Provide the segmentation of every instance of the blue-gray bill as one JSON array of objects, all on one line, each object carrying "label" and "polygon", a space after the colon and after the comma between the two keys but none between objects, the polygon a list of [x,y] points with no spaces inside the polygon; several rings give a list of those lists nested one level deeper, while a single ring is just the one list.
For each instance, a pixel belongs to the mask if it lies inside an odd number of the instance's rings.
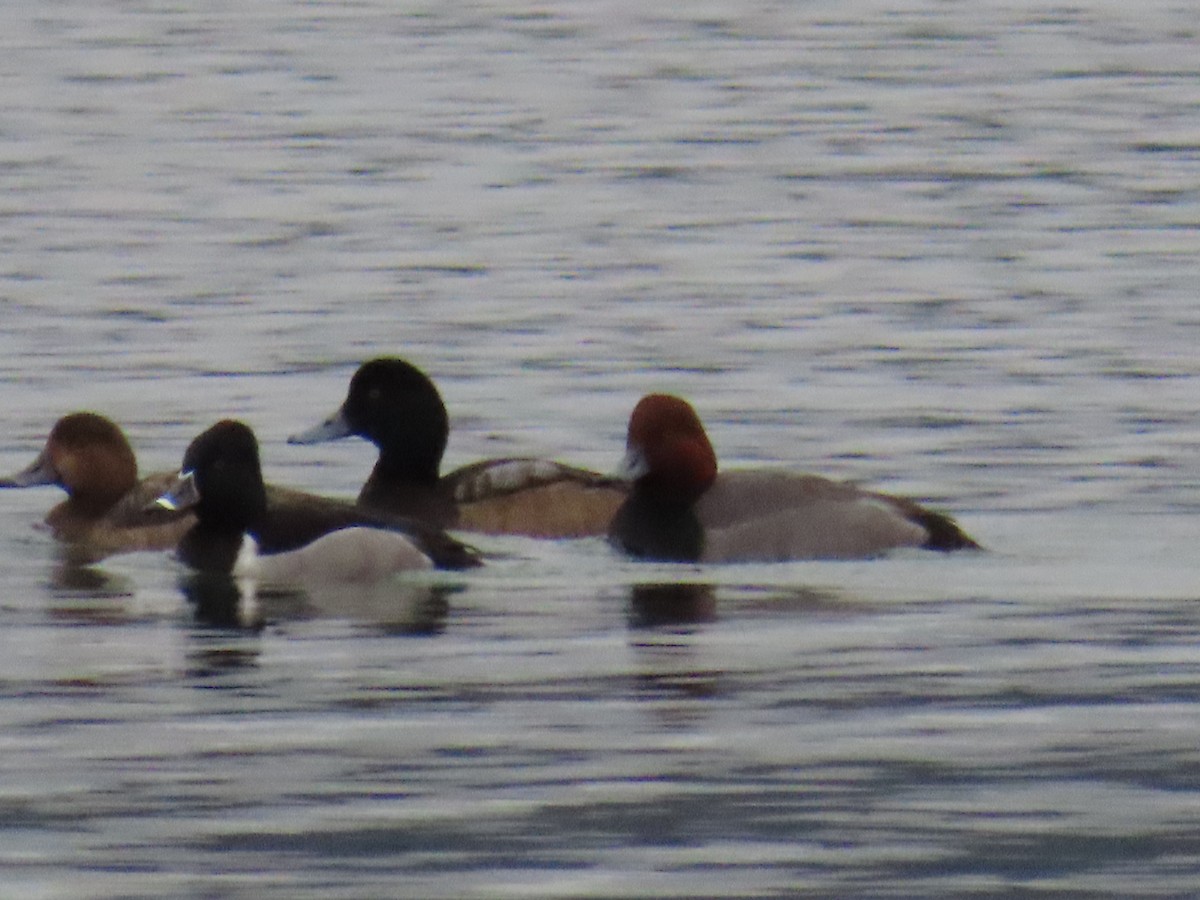
[{"label": "blue-gray bill", "polygon": [[172,511],[180,511],[190,509],[199,503],[200,495],[193,472],[189,470],[180,472],[168,490],[156,499],[151,506]]},{"label": "blue-gray bill", "polygon": [[287,441],[290,444],[312,444],[331,441],[347,437],[353,433],[344,413],[344,409],[340,409],[324,421],[309,429],[290,436]]},{"label": "blue-gray bill", "polygon": [[25,487],[57,484],[58,476],[52,465],[48,454],[44,450],[28,467],[7,477],[0,477],[0,488],[8,488]]},{"label": "blue-gray bill", "polygon": [[634,481],[643,476],[648,474],[650,467],[641,450],[630,445],[618,466],[615,475],[618,478]]}]

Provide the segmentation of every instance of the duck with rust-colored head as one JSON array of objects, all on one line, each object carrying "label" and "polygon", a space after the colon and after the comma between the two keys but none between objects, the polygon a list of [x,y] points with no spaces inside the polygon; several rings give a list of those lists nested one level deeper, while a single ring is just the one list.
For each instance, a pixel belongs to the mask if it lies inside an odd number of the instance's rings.
[{"label": "duck with rust-colored head", "polygon": [[744,470],[718,473],[716,454],[694,409],[680,397],[652,393],[637,403],[629,423],[625,469],[634,481],[632,492],[613,519],[608,533],[612,544],[636,557],[662,561],[715,562],[872,558],[894,548],[911,547],[945,551],[979,548],[949,516],[926,509],[910,499],[863,490],[853,485],[813,475],[777,470]]},{"label": "duck with rust-colored head", "polygon": [[266,569],[277,580],[288,581],[289,570],[300,582],[317,575],[360,581],[407,569],[436,568],[459,569],[480,565],[478,553],[438,529],[395,516],[373,512],[350,503],[293,490],[264,485],[257,440],[251,429],[243,423],[224,419],[194,439],[185,452],[181,471],[156,504],[169,509],[193,509],[197,522],[180,540],[176,554],[185,564],[201,572],[232,574],[239,560],[253,559],[256,569]]},{"label": "duck with rust-colored head", "polygon": [[188,512],[147,512],[146,507],[170,485],[172,473],[155,473],[139,481],[136,455],[121,429],[111,420],[92,412],[76,412],[60,418],[53,427],[42,451],[28,468],[0,480],[0,487],[58,486],[67,492],[67,499],[51,509],[44,522],[56,539],[69,547],[81,561],[95,561],[120,552],[172,549],[196,519]]},{"label": "duck with rust-colored head", "polygon": [[449,436],[449,420],[442,398],[431,380],[415,366],[398,358],[379,358],[363,364],[352,377],[344,404],[329,418],[315,427],[289,439],[290,443],[315,443],[355,435],[371,441],[379,449],[379,459],[357,498],[362,506],[408,516],[443,528],[457,528],[478,533],[523,535],[544,538],[572,538],[601,535],[628,492],[628,484],[619,479],[545,459],[517,458],[485,460],[440,476],[440,467]]}]

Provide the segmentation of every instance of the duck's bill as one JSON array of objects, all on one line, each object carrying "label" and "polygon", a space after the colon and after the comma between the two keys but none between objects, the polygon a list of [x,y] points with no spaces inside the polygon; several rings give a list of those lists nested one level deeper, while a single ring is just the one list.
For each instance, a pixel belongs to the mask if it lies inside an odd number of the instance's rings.
[{"label": "duck's bill", "polygon": [[7,477],[0,477],[0,488],[14,488],[56,484],[58,479],[47,453],[43,451],[28,467]]},{"label": "duck's bill", "polygon": [[193,471],[181,471],[165,493],[158,497],[151,506],[172,511],[180,511],[189,509],[197,505],[200,500],[200,496]]},{"label": "duck's bill", "polygon": [[633,481],[649,473],[649,466],[645,457],[639,448],[633,446],[629,446],[615,473],[616,477]]},{"label": "duck's bill", "polygon": [[309,429],[290,436],[287,441],[290,444],[312,444],[331,441],[351,436],[353,432],[345,416],[344,409],[339,409],[337,412],[321,423]]}]

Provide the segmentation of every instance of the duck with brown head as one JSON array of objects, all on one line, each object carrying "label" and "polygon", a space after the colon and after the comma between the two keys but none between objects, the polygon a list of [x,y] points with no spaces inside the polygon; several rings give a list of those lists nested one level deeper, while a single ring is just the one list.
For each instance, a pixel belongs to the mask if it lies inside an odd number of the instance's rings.
[{"label": "duck with brown head", "polygon": [[51,431],[44,447],[29,467],[0,480],[0,487],[26,487],[54,484],[67,492],[67,499],[50,510],[44,521],[56,539],[75,548],[80,558],[95,560],[118,552],[171,549],[196,520],[190,513],[147,512],[146,506],[170,484],[171,473],[156,473],[139,481],[136,455],[121,429],[111,420],[92,412],[76,412],[60,418]]},{"label": "duck with brown head", "polygon": [[978,549],[978,545],[948,516],[926,509],[910,499],[860,489],[854,485],[782,470],[746,470],[718,473],[716,456],[698,416],[688,402],[672,395],[650,394],[637,403],[629,422],[625,468],[635,485],[608,530],[612,543],[638,558],[691,562],[770,561],[874,557],[895,548],[912,547],[939,550]]}]

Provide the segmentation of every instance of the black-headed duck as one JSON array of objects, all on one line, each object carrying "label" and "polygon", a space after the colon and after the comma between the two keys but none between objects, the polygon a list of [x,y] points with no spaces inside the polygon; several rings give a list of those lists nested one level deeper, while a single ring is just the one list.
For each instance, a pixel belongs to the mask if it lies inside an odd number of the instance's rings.
[{"label": "black-headed duck", "polygon": [[52,428],[45,445],[32,464],[21,471],[0,480],[0,487],[26,487],[38,485],[56,485],[66,491],[68,498],[51,509],[44,522],[56,540],[71,546],[81,560],[93,561],[119,552],[172,549],[195,521],[194,515],[183,511],[170,514],[162,510],[148,514],[146,507],[170,485],[174,473],[155,473],[139,481],[136,457],[122,430],[111,420],[92,412],[75,412],[60,418]]},{"label": "black-headed duck", "polygon": [[694,409],[685,401],[672,395],[654,394],[641,398],[629,421],[625,470],[635,480],[632,491],[612,522],[608,535],[614,545],[636,557],[666,561],[704,561],[715,562],[871,558],[893,548],[910,547],[947,551],[979,548],[949,516],[929,510],[908,499],[870,491],[821,477],[778,470],[746,470],[718,473],[716,456]]},{"label": "black-headed duck", "polygon": [[[290,565],[346,571],[371,556],[382,559],[381,547],[390,545],[392,552],[402,547],[396,536],[417,550],[408,568],[466,568],[480,565],[478,553],[438,529],[395,516],[374,512],[344,501],[263,485],[257,439],[249,427],[240,422],[224,419],[194,439],[185,452],[181,472],[156,503],[169,509],[193,509],[197,522],[181,539],[176,552],[181,561],[197,571],[224,574],[233,572],[247,534],[254,538],[255,550],[267,556],[293,552]],[[259,562],[279,576],[289,563],[286,558],[271,563]],[[357,527],[357,533],[322,541],[336,531]],[[392,537],[380,538],[369,533],[377,529],[392,533]]]},{"label": "black-headed duck", "polygon": [[330,418],[311,429],[288,439],[292,443],[312,443],[359,435],[376,445],[380,457],[357,498],[361,505],[414,518],[437,526],[491,534],[509,534],[548,538],[572,538],[602,535],[629,488],[623,480],[544,459],[514,458],[481,461],[440,476],[440,467],[449,436],[449,418],[441,397],[431,380],[415,366],[398,358],[379,358],[363,364],[352,377],[345,402]]}]

